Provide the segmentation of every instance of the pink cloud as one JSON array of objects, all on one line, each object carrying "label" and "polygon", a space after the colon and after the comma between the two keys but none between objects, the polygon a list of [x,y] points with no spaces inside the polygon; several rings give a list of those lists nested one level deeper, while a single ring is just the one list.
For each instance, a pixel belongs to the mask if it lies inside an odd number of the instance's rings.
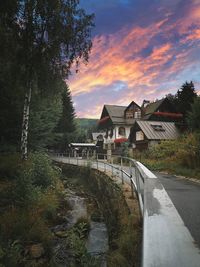
[{"label": "pink cloud", "polygon": [[[81,66],[80,72],[76,76],[72,76],[69,82],[73,97],[79,98],[78,115],[86,117],[98,117],[105,102],[112,104],[126,105],[133,100],[141,103],[144,98],[153,99],[161,97],[175,89],[177,85],[176,76],[179,75],[188,68],[192,68],[195,64],[199,64],[199,58],[192,55],[200,51],[200,28],[200,4],[196,3],[188,12],[188,16],[171,23],[169,22],[170,13],[163,19],[144,27],[134,25],[131,27],[126,26],[114,34],[96,36],[93,41],[93,46],[88,66]],[[119,93],[118,98],[113,99],[111,94],[106,100],[106,96],[99,98],[99,102],[94,105],[89,102],[87,107],[81,105],[81,96],[84,94],[96,94],[100,88],[112,86],[117,80],[127,85],[126,90]],[[168,40],[159,44],[154,44],[152,40],[161,34]],[[174,34],[179,34],[180,38],[179,45],[170,37]],[[150,52],[145,55],[142,53],[151,46]],[[185,82],[186,77],[184,77],[181,83]],[[193,46],[193,42],[198,42]],[[163,87],[166,83],[166,89]]]}]

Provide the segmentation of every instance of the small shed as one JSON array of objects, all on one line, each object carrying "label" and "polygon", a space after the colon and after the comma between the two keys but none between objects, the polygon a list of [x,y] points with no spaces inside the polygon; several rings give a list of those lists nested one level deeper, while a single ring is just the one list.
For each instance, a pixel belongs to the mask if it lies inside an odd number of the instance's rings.
[{"label": "small shed", "polygon": [[133,146],[133,148],[135,148],[139,150],[143,150],[148,148],[158,143],[163,140],[171,140],[175,139],[179,137],[180,133],[174,122],[151,121],[150,121],[138,120],[139,121],[135,121],[130,133],[129,139]]},{"label": "small shed", "polygon": [[96,153],[96,144],[92,143],[73,143],[69,144],[69,147],[73,156],[76,157],[81,157],[94,156]]}]

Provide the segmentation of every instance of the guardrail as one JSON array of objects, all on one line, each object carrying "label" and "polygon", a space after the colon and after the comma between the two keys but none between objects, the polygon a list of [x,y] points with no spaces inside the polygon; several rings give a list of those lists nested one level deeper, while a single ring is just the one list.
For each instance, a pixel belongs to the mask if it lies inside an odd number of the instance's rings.
[{"label": "guardrail", "polygon": [[83,166],[89,166],[96,169],[116,175],[121,178],[121,183],[128,182],[131,184],[132,194],[136,193],[139,203],[141,213],[143,217],[143,233],[142,256],[142,267],[148,267],[200,267],[200,251],[191,235],[181,218],[167,193],[157,177],[141,163],[135,160],[126,157],[101,155],[99,154],[94,158],[84,158],[78,154],[76,158],[73,158],[66,154],[57,154],[54,156],[61,161],[72,164]]}]

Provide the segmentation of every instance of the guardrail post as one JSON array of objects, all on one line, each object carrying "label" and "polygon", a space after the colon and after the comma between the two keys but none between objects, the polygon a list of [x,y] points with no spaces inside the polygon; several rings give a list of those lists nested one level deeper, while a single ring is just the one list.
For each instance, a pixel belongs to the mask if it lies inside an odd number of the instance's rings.
[{"label": "guardrail post", "polygon": [[77,158],[77,166],[78,164],[78,156]]},{"label": "guardrail post", "polygon": [[133,186],[133,182],[132,179],[130,179],[131,183],[131,190],[132,198],[134,199],[135,198]]},{"label": "guardrail post", "polygon": [[121,172],[122,184],[124,184],[124,180],[123,171],[121,168]]},{"label": "guardrail post", "polygon": [[105,162],[103,162],[104,164],[104,171],[106,174],[106,167]]},{"label": "guardrail post", "polygon": [[97,162],[97,171],[98,169],[98,158],[96,162]]},{"label": "guardrail post", "polygon": [[124,184],[123,170],[123,158],[121,156],[121,172],[122,184]]},{"label": "guardrail post", "polygon": [[132,162],[130,160],[129,162],[130,174],[132,178]]}]

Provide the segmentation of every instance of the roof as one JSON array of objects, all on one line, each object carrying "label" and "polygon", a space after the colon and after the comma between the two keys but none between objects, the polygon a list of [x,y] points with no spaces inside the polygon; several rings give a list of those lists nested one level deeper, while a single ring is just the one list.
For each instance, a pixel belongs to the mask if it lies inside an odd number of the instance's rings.
[{"label": "roof", "polygon": [[127,107],[125,106],[110,105],[106,105],[103,107],[105,107],[110,117],[110,118],[114,124],[132,124],[133,122],[133,120],[128,120],[128,123],[126,119],[125,121],[124,115],[124,112]]},{"label": "roof", "polygon": [[[174,139],[178,138],[179,134],[180,134],[174,122],[170,122],[152,121],[143,121],[139,120],[141,121],[136,121],[140,128],[148,139],[151,140],[161,140]],[[161,128],[163,130],[156,130],[152,127],[154,126],[155,128],[155,125]]]},{"label": "roof", "polygon": [[159,107],[166,99],[166,98],[159,100],[155,102],[151,103],[148,104],[145,109],[145,115],[151,114],[156,111]]},{"label": "roof", "polygon": [[131,105],[135,105],[139,108],[141,109],[141,108],[136,102],[132,101],[126,108],[125,111],[127,111],[129,109]]},{"label": "roof", "polygon": [[95,147],[96,145],[92,143],[71,143],[70,146],[77,147]]},{"label": "roof", "polygon": [[92,138],[94,141],[98,141],[97,140],[100,135],[104,136],[106,133],[104,132],[101,132],[97,133],[92,133]]}]

